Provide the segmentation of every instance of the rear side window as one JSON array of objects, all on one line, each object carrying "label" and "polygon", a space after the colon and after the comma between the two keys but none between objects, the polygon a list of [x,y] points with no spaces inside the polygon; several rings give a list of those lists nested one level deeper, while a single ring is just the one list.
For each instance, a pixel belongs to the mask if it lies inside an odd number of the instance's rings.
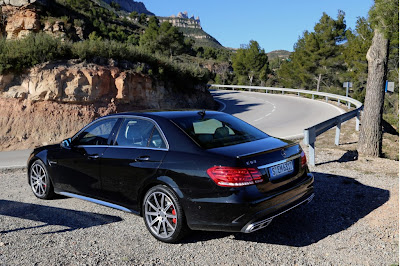
[{"label": "rear side window", "polygon": [[166,148],[165,143],[155,125],[150,121],[141,119],[133,118],[128,118],[130,119],[125,119],[121,126],[116,139],[115,145],[119,146],[136,147],[164,148]]},{"label": "rear side window", "polygon": [[206,149],[215,148],[233,145],[257,140],[267,138],[267,134],[237,118],[226,114],[207,114],[203,117],[200,115],[188,117],[184,117],[172,119],[173,122],[184,131],[201,147]]}]

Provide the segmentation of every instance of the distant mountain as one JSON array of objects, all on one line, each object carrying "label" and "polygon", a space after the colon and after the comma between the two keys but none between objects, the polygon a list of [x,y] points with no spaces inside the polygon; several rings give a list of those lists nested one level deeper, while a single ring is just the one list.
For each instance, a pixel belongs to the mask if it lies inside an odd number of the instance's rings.
[{"label": "distant mountain", "polygon": [[121,9],[129,13],[135,11],[139,13],[139,14],[144,13],[144,14],[154,16],[154,13],[148,11],[143,2],[138,2],[131,0],[102,0],[105,2],[109,4],[111,4],[111,2],[114,2],[120,5]]},{"label": "distant mountain", "polygon": [[267,52],[269,60],[271,60],[277,58],[286,59],[290,57],[288,56],[290,56],[292,52],[285,50],[276,50],[272,51],[268,53]]},{"label": "distant mountain", "polygon": [[194,16],[189,17],[187,12],[179,12],[178,15],[173,15],[169,17],[158,17],[160,22],[169,21],[172,25],[176,27],[183,33],[185,37],[192,38],[195,42],[195,46],[202,46],[216,48],[223,48],[223,46],[213,37],[207,33],[203,30],[200,24],[200,18],[198,17],[195,18]]}]

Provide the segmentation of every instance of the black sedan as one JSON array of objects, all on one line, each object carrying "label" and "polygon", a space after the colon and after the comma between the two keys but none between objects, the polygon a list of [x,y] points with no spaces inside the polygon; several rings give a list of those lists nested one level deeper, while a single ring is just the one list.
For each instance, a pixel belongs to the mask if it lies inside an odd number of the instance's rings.
[{"label": "black sedan", "polygon": [[61,144],[42,147],[35,149],[28,160],[28,181],[35,196],[44,199],[51,199],[55,193],[85,200],[137,214],[143,216],[146,227],[155,238],[165,242],[175,242],[182,238],[189,230],[212,230],[249,233],[267,226],[274,217],[298,206],[311,201],[314,196],[313,189],[313,176],[308,169],[305,155],[298,144],[272,137],[237,118],[227,114],[213,111],[165,111],[161,112],[123,113],[102,117],[89,124],[70,139],[64,140]]}]

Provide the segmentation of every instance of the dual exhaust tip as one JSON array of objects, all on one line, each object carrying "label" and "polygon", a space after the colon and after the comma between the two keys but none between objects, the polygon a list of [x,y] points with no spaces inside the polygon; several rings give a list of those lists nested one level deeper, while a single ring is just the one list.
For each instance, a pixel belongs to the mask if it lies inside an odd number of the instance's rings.
[{"label": "dual exhaust tip", "polygon": [[273,218],[274,218],[286,212],[303,204],[307,204],[311,202],[315,196],[315,195],[313,192],[308,198],[286,210],[266,219],[256,222],[250,224],[246,226],[242,229],[242,232],[246,233],[250,233],[261,229],[266,227],[272,222]]}]

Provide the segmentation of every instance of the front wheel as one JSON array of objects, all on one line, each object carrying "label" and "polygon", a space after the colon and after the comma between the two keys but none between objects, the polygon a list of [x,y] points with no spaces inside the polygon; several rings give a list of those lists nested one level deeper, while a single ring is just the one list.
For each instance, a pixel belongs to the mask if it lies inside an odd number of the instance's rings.
[{"label": "front wheel", "polygon": [[183,211],[178,199],[173,191],[167,187],[162,185],[158,185],[151,188],[145,195],[143,203],[143,215],[146,227],[155,238],[163,242],[171,243],[179,241],[189,230],[187,226]]},{"label": "front wheel", "polygon": [[29,170],[29,182],[34,195],[39,198],[42,199],[49,199],[53,198],[54,194],[54,192],[53,187],[51,182],[46,168],[44,164],[41,160],[36,160],[31,166]]}]

